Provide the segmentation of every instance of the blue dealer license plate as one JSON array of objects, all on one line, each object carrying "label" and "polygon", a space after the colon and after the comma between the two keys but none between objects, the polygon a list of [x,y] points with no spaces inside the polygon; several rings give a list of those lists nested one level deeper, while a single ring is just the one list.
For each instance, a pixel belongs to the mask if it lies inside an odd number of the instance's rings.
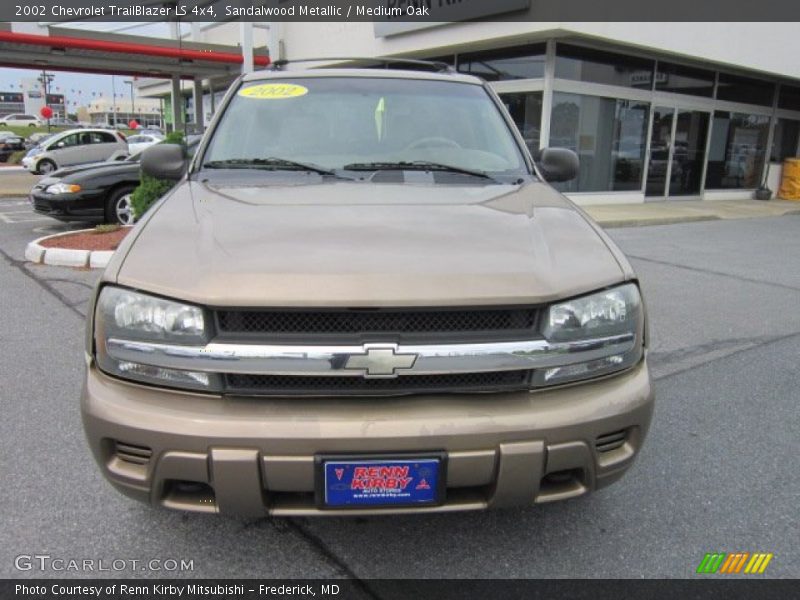
[{"label": "blue dealer license plate", "polygon": [[439,504],[441,500],[443,478],[441,458],[414,457],[382,460],[378,459],[322,459],[323,507],[399,506],[422,506]]}]

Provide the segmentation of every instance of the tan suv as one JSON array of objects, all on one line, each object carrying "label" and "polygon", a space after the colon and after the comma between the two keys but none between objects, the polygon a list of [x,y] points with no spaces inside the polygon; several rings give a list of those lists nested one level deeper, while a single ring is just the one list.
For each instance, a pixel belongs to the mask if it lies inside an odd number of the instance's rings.
[{"label": "tan suv", "polygon": [[151,175],[180,179],[178,185],[146,214],[116,252],[100,283],[88,322],[83,417],[90,446],[105,476],[120,491],[141,501],[183,510],[251,515],[328,515],[469,510],[523,505],[572,498],[615,482],[631,465],[646,435],[655,398],[646,360],[646,317],[636,277],[626,258],[592,221],[546,182],[573,178],[578,158],[567,150],[544,150],[535,165],[501,102],[484,81],[447,70],[320,69],[258,72],[235,81],[192,160],[186,158],[180,146],[161,144],[144,151],[141,167]]}]

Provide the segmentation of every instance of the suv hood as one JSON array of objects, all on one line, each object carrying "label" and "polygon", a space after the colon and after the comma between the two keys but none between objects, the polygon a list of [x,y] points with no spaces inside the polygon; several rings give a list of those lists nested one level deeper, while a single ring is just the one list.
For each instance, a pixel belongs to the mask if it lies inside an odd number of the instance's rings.
[{"label": "suv hood", "polygon": [[188,301],[214,306],[427,306],[543,303],[601,288],[622,281],[626,275],[607,242],[574,205],[545,184],[507,185],[375,184],[314,179],[317,183],[297,185],[212,186],[205,182],[185,181],[141,222],[116,253],[104,277],[121,284]]}]

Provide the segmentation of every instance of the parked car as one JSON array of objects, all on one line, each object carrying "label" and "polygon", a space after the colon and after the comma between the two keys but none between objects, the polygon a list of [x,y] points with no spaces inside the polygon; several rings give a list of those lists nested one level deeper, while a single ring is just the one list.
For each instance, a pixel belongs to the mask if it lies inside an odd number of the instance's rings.
[{"label": "parked car", "polygon": [[49,120],[49,124],[54,127],[66,127],[74,129],[77,128],[84,128],[81,124],[76,121],[70,119],[62,118],[53,118]]},{"label": "parked car", "polygon": [[0,132],[0,162],[7,162],[10,155],[21,150],[24,150],[24,139],[10,132]]},{"label": "parked car", "polygon": [[88,311],[82,412],[87,438],[100,470],[114,486],[132,498],[173,509],[224,514],[294,516],[469,510],[534,504],[576,497],[616,481],[630,467],[643,444],[653,412],[654,389],[648,368],[645,310],[634,269],[607,234],[546,181],[568,181],[578,173],[578,156],[566,149],[544,149],[535,167],[521,136],[490,84],[470,75],[400,69],[284,69],[243,74],[233,84],[193,159],[174,144],[156,144],[142,153],[142,172],[178,183],[154,205],[116,251],[100,280]]},{"label": "parked car", "polygon": [[40,145],[40,152],[24,158],[22,162],[23,166],[34,174],[48,174],[62,167],[103,161],[116,152],[123,150],[127,152],[127,143],[121,134],[100,129],[76,129],[57,134]]},{"label": "parked car", "polygon": [[[32,189],[29,198],[35,212],[66,222],[77,221],[116,223],[128,225],[133,223],[130,198],[133,191],[140,183],[140,154],[120,161],[110,160],[102,162],[60,169],[40,179]],[[187,147],[189,155],[193,154],[199,142],[199,138],[187,139]]]},{"label": "parked car", "polygon": [[132,156],[137,154],[149,147],[164,140],[164,136],[158,135],[135,133],[137,134],[132,135],[127,138],[128,148],[129,154]]},{"label": "parked car", "polygon": [[35,127],[42,126],[43,122],[39,118],[34,115],[19,113],[12,113],[0,119],[0,126],[24,126]]},{"label": "parked car", "polygon": [[141,127],[136,130],[136,134],[143,134],[154,135],[164,137],[164,133],[161,129],[157,128],[149,127]]},{"label": "parked car", "polygon": [[30,149],[43,143],[47,139],[52,137],[56,133],[40,132],[30,134],[26,139],[25,142],[26,149]]}]

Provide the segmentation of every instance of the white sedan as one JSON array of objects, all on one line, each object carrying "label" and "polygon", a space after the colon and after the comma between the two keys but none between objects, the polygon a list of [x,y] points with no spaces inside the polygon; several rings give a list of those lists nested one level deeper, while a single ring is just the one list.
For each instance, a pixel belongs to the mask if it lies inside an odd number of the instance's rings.
[{"label": "white sedan", "polygon": [[151,134],[138,134],[127,137],[128,151],[131,156],[133,156],[139,153],[148,147],[164,140],[165,137]]}]

